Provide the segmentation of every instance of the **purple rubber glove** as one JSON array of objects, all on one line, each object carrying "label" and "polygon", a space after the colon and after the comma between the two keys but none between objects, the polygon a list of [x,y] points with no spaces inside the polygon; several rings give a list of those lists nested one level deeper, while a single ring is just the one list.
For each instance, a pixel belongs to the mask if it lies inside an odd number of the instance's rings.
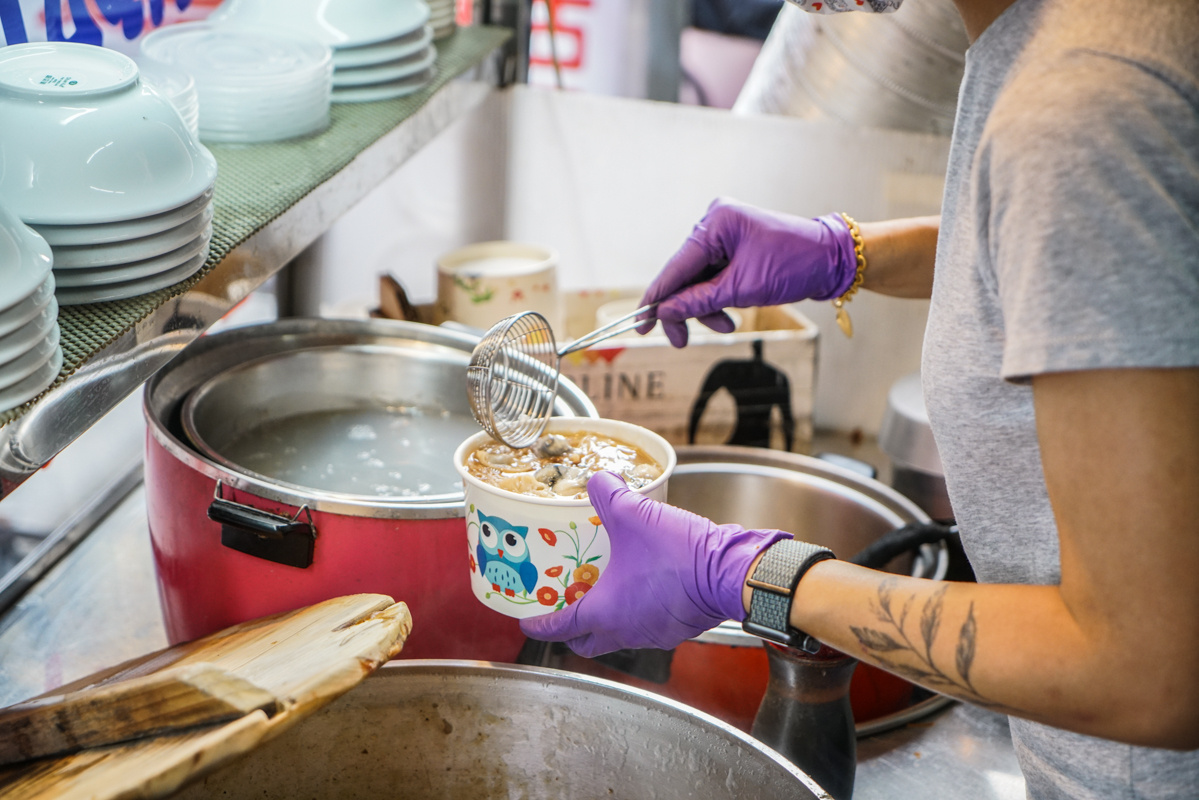
[{"label": "purple rubber glove", "polygon": [[[843,218],[835,213],[812,219],[772,212],[725,198],[716,199],[678,252],[670,259],[643,296],[642,305],[659,302],[655,315],[673,346],[682,348],[687,342],[686,319],[695,318],[718,332],[732,332],[734,323],[721,309],[785,304],[805,299],[825,300],[840,296],[851,286],[857,270],[853,238]],[[648,324],[637,329],[644,334],[652,328]]]},{"label": "purple rubber glove", "polygon": [[592,590],[566,609],[544,616],[520,620],[521,630],[529,637],[544,641],[563,641],[578,655],[590,657],[625,648],[650,648],[669,649],[727,620],[743,621],[742,587],[752,562],[768,546],[791,535],[777,530],[753,531],[734,525],[718,525],[700,516],[632,492],[617,475],[603,471],[590,478],[587,492],[609,535],[612,549],[611,561]]}]

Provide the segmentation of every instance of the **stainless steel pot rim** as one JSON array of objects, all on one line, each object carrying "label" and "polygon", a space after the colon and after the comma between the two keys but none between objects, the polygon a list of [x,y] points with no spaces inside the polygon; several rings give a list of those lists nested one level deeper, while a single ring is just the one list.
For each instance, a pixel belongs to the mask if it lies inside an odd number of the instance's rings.
[{"label": "stainless steel pot rim", "polygon": [[[913,501],[884,484],[822,459],[786,451],[730,445],[680,445],[675,447],[678,463],[673,474],[683,476],[690,471],[719,465],[730,471],[765,473],[780,476],[798,473],[835,484],[841,493],[853,492],[855,501],[860,502],[863,498],[874,504],[874,510],[885,518],[890,517],[897,527],[908,522],[931,522],[929,515]],[[920,548],[912,575],[935,580],[943,580],[949,569],[949,550],[942,545],[925,545]]]},{"label": "stainless steel pot rim", "polygon": [[[440,347],[468,355],[477,343],[478,335],[420,323],[378,319],[308,319],[298,318],[236,328],[207,335],[189,344],[177,357],[147,382],[143,394],[143,413],[150,435],[167,453],[216,483],[297,509],[306,505],[313,511],[368,518],[401,519],[443,519],[464,517],[464,494],[449,501],[420,502],[369,497],[361,502],[310,490],[282,486],[275,481],[230,470],[199,453],[170,431],[165,417],[203,380],[231,366],[266,354],[324,346],[383,346],[400,340],[433,351]],[[593,404],[580,389],[565,380],[559,394],[562,415],[599,416]],[[177,383],[179,374],[189,369],[200,373],[181,388]]]},{"label": "stainless steel pot rim", "polygon": [[[318,353],[324,351],[352,352],[379,355],[394,353],[401,349],[395,346],[376,344],[322,346],[299,348],[282,353],[276,353],[248,360],[196,387],[183,402],[182,424],[192,443],[192,448],[199,454],[230,472],[244,475],[265,484],[273,484],[298,495],[309,495],[330,501],[357,505],[378,503],[381,499],[376,495],[364,495],[324,490],[293,483],[256,472],[227,458],[207,442],[196,428],[189,412],[196,402],[213,383],[237,371],[252,370],[257,366],[279,359],[289,359],[304,353]],[[463,503],[464,492],[452,492],[382,500],[385,507],[403,507],[409,504],[421,505]],[[469,355],[464,353],[457,359],[464,371],[469,362]],[[414,350],[406,345],[403,349],[405,355],[421,355],[419,347]]]},{"label": "stainless steel pot rim", "polygon": [[779,766],[819,797],[828,796],[809,776],[771,748],[744,732],[713,716],[685,704],[649,691],[596,677],[552,668],[479,661],[444,659],[404,659],[387,662],[373,677],[402,679],[411,676],[426,675],[450,679],[475,677],[504,680],[535,680],[546,686],[585,688],[598,696],[619,700],[633,700],[638,706],[651,708],[669,715],[693,719]]}]

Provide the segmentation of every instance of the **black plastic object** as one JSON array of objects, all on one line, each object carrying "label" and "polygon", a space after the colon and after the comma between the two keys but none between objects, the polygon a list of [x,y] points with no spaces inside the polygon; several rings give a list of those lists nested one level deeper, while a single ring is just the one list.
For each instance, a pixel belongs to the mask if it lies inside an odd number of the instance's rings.
[{"label": "black plastic object", "polygon": [[849,694],[850,682],[858,661],[826,646],[814,655],[766,642],[769,666],[769,679],[766,691],[752,725],[750,734],[778,752],[809,775],[836,800],[849,800],[852,796],[856,770],[856,731]]},{"label": "black plastic object", "polygon": [[883,535],[849,559],[851,563],[880,570],[896,556],[914,551],[923,545],[944,541],[954,543],[958,538],[958,528],[954,525],[945,525],[938,523],[923,523],[915,522],[892,530]]},{"label": "black plastic object", "polygon": [[301,508],[296,517],[291,518],[243,505],[217,497],[208,508],[208,518],[222,525],[222,545],[246,554],[276,563],[299,568],[308,568],[313,562],[316,530],[309,513],[306,522],[299,519],[301,513],[307,514],[307,506]]}]

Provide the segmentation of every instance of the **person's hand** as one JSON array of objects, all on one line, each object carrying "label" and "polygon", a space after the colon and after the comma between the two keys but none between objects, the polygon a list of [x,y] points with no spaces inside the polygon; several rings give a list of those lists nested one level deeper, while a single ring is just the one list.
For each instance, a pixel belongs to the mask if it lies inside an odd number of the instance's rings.
[{"label": "person's hand", "polygon": [[[721,309],[783,304],[806,299],[826,300],[840,296],[852,285],[856,272],[854,240],[844,219],[838,213],[811,219],[768,211],[725,198],[716,199],[689,237],[650,285],[640,304],[660,303],[651,317],[660,320],[672,346],[681,347],[687,343],[686,319],[695,318],[717,332],[732,332],[734,323]],[[653,326],[648,322],[637,329],[646,334]]]},{"label": "person's hand", "polygon": [[791,535],[777,530],[753,531],[734,525],[718,525],[696,514],[662,503],[629,490],[619,476],[601,471],[588,481],[588,494],[611,540],[611,561],[593,588],[568,608],[548,615],[521,620],[521,630],[532,639],[564,642],[575,652],[587,658],[625,648],[651,648],[669,649],[727,620],[742,621],[745,616],[741,590],[753,560],[773,543]]}]

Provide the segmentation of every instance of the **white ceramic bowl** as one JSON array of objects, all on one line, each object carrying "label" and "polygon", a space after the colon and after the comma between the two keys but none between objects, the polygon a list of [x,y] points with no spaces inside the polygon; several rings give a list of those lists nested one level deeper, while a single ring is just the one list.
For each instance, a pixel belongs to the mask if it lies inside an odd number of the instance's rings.
[{"label": "white ceramic bowl", "polygon": [[34,294],[43,285],[52,268],[53,259],[50,245],[36,232],[25,224],[9,209],[0,204],[0,313],[17,306]]},{"label": "white ceramic bowl", "polygon": [[35,314],[28,322],[0,338],[0,364],[7,363],[25,353],[47,337],[58,324],[57,320],[59,307],[56,300],[51,300],[48,304]]},{"label": "white ceramic bowl", "polygon": [[423,49],[400,59],[369,66],[336,68],[333,77],[333,86],[336,88],[362,86],[400,80],[419,74],[432,66],[437,56],[436,48],[430,44]]},{"label": "white ceramic bowl", "polygon": [[332,56],[335,72],[339,69],[369,66],[404,58],[422,50],[433,41],[433,28],[427,25],[420,29],[404,36],[371,45],[349,48],[334,48]]},{"label": "white ceramic bowl", "polygon": [[404,97],[422,90],[436,77],[436,68],[429,68],[423,71],[410,76],[371,85],[334,87],[332,94],[332,102],[336,104],[374,102]]},{"label": "white ceramic bowl", "polygon": [[6,309],[0,311],[0,338],[19,329],[43,311],[50,303],[54,301],[56,284],[52,273],[43,282],[29,297]]},{"label": "white ceramic bowl", "polygon": [[140,81],[136,62],[120,53],[95,46],[60,42],[16,44],[0,49],[0,145],[0,194],[14,213],[27,222],[57,225],[91,224],[138,218],[178,207],[201,195],[214,184],[217,170],[215,159],[195,138],[170,101]]},{"label": "white ceramic bowl", "polygon": [[32,226],[55,249],[61,246],[89,246],[136,239],[164,232],[183,224],[206,212],[210,209],[213,192],[211,188],[190,202],[173,209],[155,215],[129,220],[88,225],[42,225]]},{"label": "white ceramic bowl", "polygon": [[284,31],[315,38],[331,47],[355,47],[394,39],[422,28],[430,17],[429,7],[421,0],[290,0],[226,0],[208,17],[209,21]]},{"label": "white ceramic bowl", "polygon": [[[517,494],[482,482],[468,473],[465,464],[468,456],[491,438],[482,431],[463,442],[454,453],[454,464],[464,485],[471,588],[477,599],[490,608],[509,617],[526,618],[550,613],[576,601],[600,579],[611,558],[609,536],[589,500],[544,498]],[[555,417],[550,420],[546,433],[592,432],[608,435],[640,448],[663,467],[662,475],[638,491],[661,502],[666,500],[667,482],[678,461],[671,445],[658,434],[630,423],[608,419]],[[502,557],[518,574],[523,591],[496,587],[483,573],[489,560]],[[499,555],[508,540],[508,556]]]},{"label": "white ceramic bowl", "polygon": [[54,266],[55,271],[78,268],[91,268],[122,265],[154,258],[168,253],[192,241],[210,227],[214,210],[209,206],[200,214],[169,230],[146,237],[141,237],[120,242],[79,246],[57,245],[53,247],[55,259]]},{"label": "white ceramic bowl", "polygon": [[36,369],[33,373],[14,384],[0,389],[0,412],[6,411],[19,406],[38,396],[56,380],[62,368],[64,357],[62,348],[58,346],[48,361]]}]

